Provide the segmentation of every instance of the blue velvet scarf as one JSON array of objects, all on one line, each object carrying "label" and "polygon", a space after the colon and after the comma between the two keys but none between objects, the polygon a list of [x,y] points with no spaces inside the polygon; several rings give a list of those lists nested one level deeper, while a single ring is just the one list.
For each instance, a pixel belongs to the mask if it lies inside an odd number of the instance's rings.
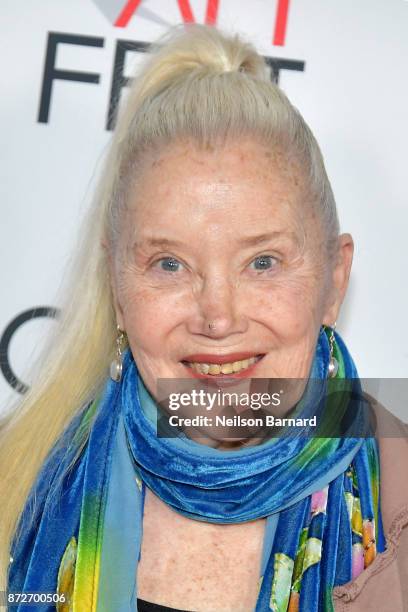
[{"label": "blue velvet scarf", "polygon": [[[267,517],[256,612],[272,611],[313,612],[333,609],[332,589],[356,577],[385,547],[380,510],[378,449],[375,438],[367,436],[367,418],[359,400],[361,392],[356,368],[340,336],[336,333],[336,357],[339,362],[339,377],[350,380],[355,389],[352,419],[348,418],[348,435],[340,437],[313,437],[299,434],[271,439],[257,446],[225,451],[203,445],[181,434],[175,438],[158,438],[156,432],[157,406],[143,384],[130,351],[126,355],[121,383],[109,381],[102,396],[75,419],[45,463],[26,505],[13,546],[9,578],[9,591],[51,593],[70,602],[57,604],[58,610],[123,612],[137,609],[137,569],[143,533],[144,496],[147,486],[175,511],[195,520],[222,523],[237,523]],[[328,340],[323,329],[319,335],[310,378],[326,380],[329,357]],[[300,415],[314,415],[324,405],[309,384],[300,403]],[[78,429],[85,427],[90,418],[92,422],[88,443],[73,467],[66,470],[77,450]],[[55,603],[43,603],[41,610],[55,610]],[[30,606],[20,603],[18,611],[31,610]],[[319,393],[327,393],[326,385],[318,385]]]}]

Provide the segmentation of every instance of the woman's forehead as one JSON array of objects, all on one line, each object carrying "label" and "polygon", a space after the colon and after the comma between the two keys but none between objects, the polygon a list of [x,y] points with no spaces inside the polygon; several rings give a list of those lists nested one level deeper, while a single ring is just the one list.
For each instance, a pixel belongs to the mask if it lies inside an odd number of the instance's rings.
[{"label": "woman's forehead", "polygon": [[310,245],[318,239],[319,224],[315,216],[315,209],[306,198],[301,171],[298,166],[280,151],[271,151],[255,141],[238,141],[210,150],[188,143],[179,143],[169,146],[148,160],[130,192],[125,222],[122,226],[122,244],[127,250],[138,248],[139,252],[158,248],[169,249],[176,241],[190,249],[196,246],[208,252],[219,253],[222,246],[225,256],[247,247],[252,239],[253,248],[269,244],[264,238],[269,235],[269,243],[290,251],[304,249],[307,241]]},{"label": "woman's forehead", "polygon": [[281,148],[272,148],[252,138],[235,138],[217,146],[203,146],[189,140],[171,143],[146,158],[141,175],[142,184],[144,178],[149,179],[149,175],[166,173],[167,178],[173,177],[176,181],[185,178],[188,169],[192,176],[216,176],[220,179],[224,173],[227,177],[236,173],[246,176],[254,174],[251,178],[279,179],[294,187],[299,187],[303,177],[303,170],[295,157]]},{"label": "woman's forehead", "polygon": [[247,221],[274,214],[278,217],[290,217],[299,214],[298,207],[303,198],[303,180],[298,165],[288,159],[279,151],[270,151],[264,146],[252,141],[239,141],[211,150],[200,148],[189,143],[181,143],[168,147],[145,164],[136,184],[129,194],[128,205],[140,222],[151,220],[157,215],[168,218],[179,215],[209,222],[218,215],[226,216],[232,219],[238,215]]}]

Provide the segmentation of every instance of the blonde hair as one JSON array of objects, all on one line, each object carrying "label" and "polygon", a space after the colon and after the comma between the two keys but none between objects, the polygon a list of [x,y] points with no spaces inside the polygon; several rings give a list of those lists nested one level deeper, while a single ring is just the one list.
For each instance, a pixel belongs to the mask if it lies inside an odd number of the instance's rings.
[{"label": "blonde hair", "polygon": [[[253,47],[236,36],[227,36],[208,26],[188,26],[171,32],[147,59],[135,79],[118,122],[91,209],[83,230],[60,321],[44,352],[41,374],[14,411],[3,423],[0,438],[0,497],[3,501],[0,534],[1,589],[6,580],[10,544],[26,499],[45,458],[75,414],[102,389],[114,351],[116,327],[106,250],[102,245],[102,240],[115,249],[130,180],[141,167],[146,153],[180,138],[190,138],[200,146],[219,146],[228,139],[249,135],[283,151],[300,162],[305,174],[306,182],[320,215],[328,248],[336,241],[339,230],[335,203],[317,142],[301,116],[277,85],[272,83],[266,63]],[[82,446],[86,443],[89,428],[83,433]]]}]

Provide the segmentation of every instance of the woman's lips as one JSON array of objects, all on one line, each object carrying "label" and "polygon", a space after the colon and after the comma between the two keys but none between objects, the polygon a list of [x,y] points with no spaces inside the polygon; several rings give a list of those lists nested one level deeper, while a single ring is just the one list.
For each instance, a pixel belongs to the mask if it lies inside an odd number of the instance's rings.
[{"label": "woman's lips", "polygon": [[250,376],[259,362],[264,356],[264,354],[257,354],[246,352],[242,352],[222,356],[218,355],[200,354],[189,355],[181,361],[188,371],[190,376],[201,379],[230,378],[240,378]]}]

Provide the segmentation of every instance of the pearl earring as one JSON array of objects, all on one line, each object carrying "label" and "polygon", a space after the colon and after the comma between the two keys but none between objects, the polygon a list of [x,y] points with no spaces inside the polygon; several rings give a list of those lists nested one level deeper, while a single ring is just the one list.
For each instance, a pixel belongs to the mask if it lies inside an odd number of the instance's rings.
[{"label": "pearl earring", "polygon": [[117,325],[116,351],[115,359],[111,361],[110,368],[110,376],[113,381],[118,382],[121,380],[123,368],[123,362],[122,355],[125,342],[126,336],[125,332]]},{"label": "pearl earring", "polygon": [[334,330],[336,327],[336,321],[331,329],[331,332],[329,337],[329,341],[330,357],[328,368],[328,378],[335,378],[337,374],[339,366],[338,362],[334,355],[334,345],[335,341]]}]

